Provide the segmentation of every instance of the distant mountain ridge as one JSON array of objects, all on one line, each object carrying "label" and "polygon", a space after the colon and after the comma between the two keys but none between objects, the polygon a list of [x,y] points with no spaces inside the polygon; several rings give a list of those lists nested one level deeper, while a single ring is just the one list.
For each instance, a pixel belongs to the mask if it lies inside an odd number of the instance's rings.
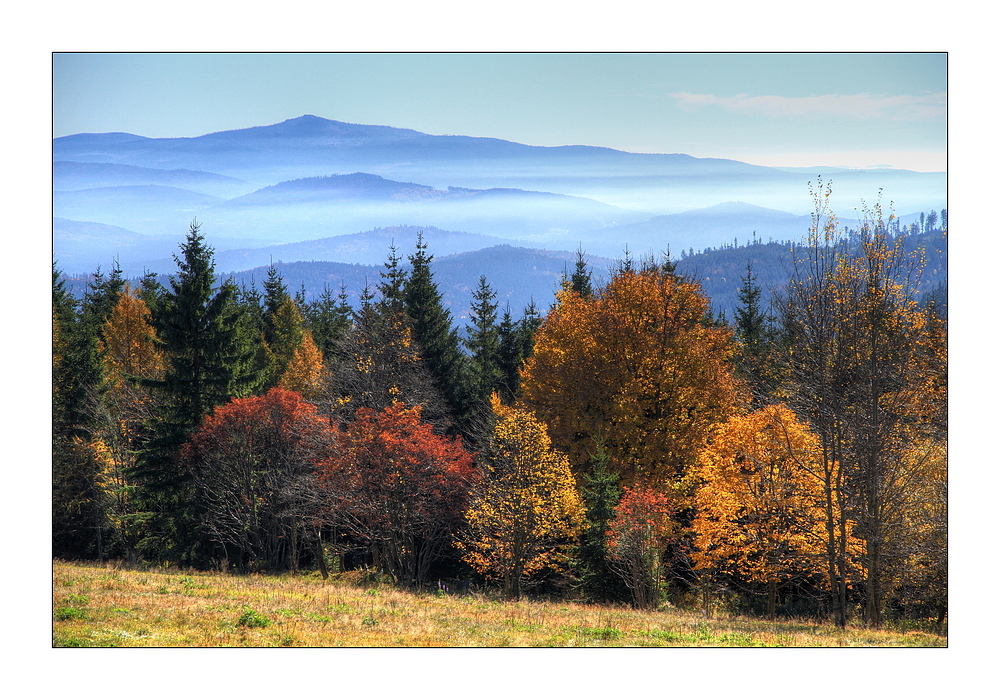
[{"label": "distant mountain ridge", "polygon": [[[310,114],[276,123],[182,138],[149,138],[126,133],[79,134],[53,139],[53,215],[59,219],[108,226],[100,236],[92,227],[90,260],[145,253],[183,236],[192,219],[201,221],[219,253],[315,240],[396,226],[421,226],[490,237],[540,249],[574,250],[581,246],[597,255],[702,249],[735,240],[797,238],[804,233],[801,218],[811,207],[807,183],[819,175],[683,154],[641,154],[585,145],[533,146],[493,138],[427,134],[410,129],[339,122]],[[833,207],[841,214],[884,193],[900,211],[928,211],[947,207],[945,174],[901,171],[831,171],[835,178]],[[66,224],[54,227],[54,254],[66,254]],[[120,228],[151,239],[140,246],[114,237]],[[82,263],[86,257],[78,242],[71,258]]]}]

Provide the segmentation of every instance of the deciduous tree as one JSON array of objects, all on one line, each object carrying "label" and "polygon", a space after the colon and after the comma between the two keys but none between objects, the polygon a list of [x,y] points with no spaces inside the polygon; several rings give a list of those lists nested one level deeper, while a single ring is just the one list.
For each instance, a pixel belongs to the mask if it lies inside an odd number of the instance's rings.
[{"label": "deciduous tree", "polygon": [[625,582],[632,594],[634,605],[639,608],[656,608],[660,601],[660,588],[664,553],[671,539],[677,536],[679,528],[672,518],[674,507],[670,500],[661,492],[644,486],[625,487],[621,500],[615,508],[615,515],[608,525],[607,538],[610,566]]},{"label": "deciduous tree", "polygon": [[826,576],[826,552],[837,544],[834,538],[842,523],[847,528],[849,553],[858,554],[858,541],[851,536],[852,523],[845,521],[846,514],[838,510],[833,515],[836,527],[827,530],[826,492],[819,439],[784,405],[770,405],[749,414],[735,416],[715,430],[711,444],[699,453],[697,472],[700,482],[696,495],[695,550],[692,556],[696,569],[723,572],[767,586],[769,618],[774,616],[779,585],[797,577]]},{"label": "deciduous tree", "polygon": [[421,420],[419,408],[396,403],[380,411],[360,407],[352,421],[337,434],[335,451],[322,465],[320,481],[328,499],[328,518],[337,526],[345,529],[370,547],[377,567],[397,581],[409,585],[427,583],[433,565],[446,555],[467,504],[468,495],[477,478],[471,455],[463,449],[458,440],[434,434],[432,425]]},{"label": "deciduous tree", "polygon": [[528,410],[504,406],[494,394],[491,404],[497,420],[490,442],[480,456],[483,478],[465,515],[468,528],[459,541],[465,560],[481,573],[501,581],[506,595],[515,599],[521,595],[522,582],[548,567],[559,568],[564,564],[569,550],[582,532],[584,521],[584,507],[566,456],[553,449],[544,425]]},{"label": "deciduous tree", "polygon": [[570,289],[557,292],[558,303],[536,332],[534,352],[522,371],[522,399],[549,427],[555,446],[566,451],[575,467],[584,464],[600,443],[623,472],[623,484],[641,480],[665,489],[685,489],[683,478],[714,424],[726,419],[746,399],[741,383],[734,378],[730,359],[737,348],[728,329],[704,323],[709,304],[696,284],[681,280],[664,267],[648,264],[640,270],[621,269],[606,287],[587,299]]},{"label": "deciduous tree", "polygon": [[313,405],[296,393],[279,387],[270,390],[264,395],[236,399],[216,408],[182,448],[181,459],[191,467],[200,504],[203,530],[218,548],[215,555],[245,570],[249,567],[296,569],[303,553],[314,552],[321,514],[319,494],[314,481],[317,465],[331,455],[332,430]]}]

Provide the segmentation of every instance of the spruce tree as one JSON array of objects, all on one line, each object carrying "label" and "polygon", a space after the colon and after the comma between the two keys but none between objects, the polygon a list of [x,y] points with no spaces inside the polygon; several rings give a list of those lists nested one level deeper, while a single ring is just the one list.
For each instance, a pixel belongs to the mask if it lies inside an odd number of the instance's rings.
[{"label": "spruce tree", "polygon": [[340,355],[338,349],[339,345],[351,325],[352,311],[347,301],[346,288],[342,285],[340,294],[336,299],[329,287],[325,284],[323,291],[315,301],[306,304],[302,309],[306,327],[312,333],[313,339],[323,356],[324,364],[331,368],[339,359]]},{"label": "spruce tree", "polygon": [[761,305],[762,292],[753,273],[752,262],[747,261],[747,275],[741,278],[743,283],[738,293],[739,305],[735,310],[736,321],[735,334],[742,344],[742,351],[736,363],[740,374],[750,382],[755,404],[759,407],[769,403],[769,397],[775,388],[777,381],[768,358],[771,350],[775,335],[773,318],[764,311]]},{"label": "spruce tree", "polygon": [[585,259],[582,249],[578,249],[576,256],[575,269],[570,281],[570,288],[585,298],[590,298],[593,294],[592,276]]},{"label": "spruce tree", "polygon": [[481,276],[478,287],[474,293],[470,314],[472,323],[466,325],[466,338],[463,342],[470,353],[470,386],[472,397],[476,404],[485,405],[489,400],[490,394],[500,386],[502,380],[500,362],[500,338],[496,323],[497,315],[496,293],[489,285],[485,276]]},{"label": "spruce tree", "polygon": [[416,252],[409,257],[411,271],[403,287],[403,298],[406,312],[412,321],[414,337],[422,349],[432,374],[448,404],[456,423],[461,424],[468,418],[469,402],[465,373],[465,358],[461,350],[458,334],[453,327],[451,314],[444,306],[441,295],[433,278],[430,266],[433,256],[429,255],[422,234],[418,234]]},{"label": "spruce tree", "polygon": [[191,227],[179,257],[174,255],[180,273],[170,279],[170,289],[164,293],[161,305],[153,320],[166,361],[163,380],[144,380],[144,384],[160,394],[162,398],[154,426],[154,435],[140,456],[134,476],[141,486],[141,497],[150,521],[150,529],[142,546],[151,556],[192,563],[205,552],[199,547],[198,534],[199,511],[192,476],[187,466],[177,460],[177,452],[207,413],[230,398],[248,395],[259,382],[252,356],[240,338],[239,306],[236,302],[236,288],[230,281],[215,291],[213,250],[206,246],[196,221]]},{"label": "spruce tree", "polygon": [[93,433],[91,402],[102,377],[97,356],[96,336],[91,326],[83,321],[79,305],[66,288],[59,271],[53,266],[52,415],[52,546],[54,555],[69,558],[101,557],[102,503],[98,488],[99,467],[90,444]]},{"label": "spruce tree", "polygon": [[589,599],[601,602],[629,600],[630,593],[623,581],[611,568],[608,557],[607,532],[609,524],[613,518],[622,493],[617,472],[609,468],[610,457],[599,443],[597,451],[590,459],[587,470],[582,474],[583,480],[581,491],[586,505],[586,527],[582,535],[576,558],[580,586]]}]

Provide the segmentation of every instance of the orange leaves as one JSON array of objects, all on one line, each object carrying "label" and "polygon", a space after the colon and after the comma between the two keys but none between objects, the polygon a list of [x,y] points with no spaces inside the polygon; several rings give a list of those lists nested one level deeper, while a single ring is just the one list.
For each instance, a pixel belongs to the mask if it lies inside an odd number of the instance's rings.
[{"label": "orange leaves", "polygon": [[736,348],[729,330],[704,324],[709,303],[696,285],[653,266],[642,270],[621,272],[601,291],[586,299],[571,291],[560,291],[558,305],[547,317],[536,335],[535,350],[522,372],[523,401],[547,423],[555,445],[567,452],[573,465],[583,465],[600,441],[617,462],[626,465],[628,478],[646,478],[663,484],[674,480],[692,461],[713,423],[724,420],[742,400],[742,385],[734,378],[728,360]]},{"label": "orange leaves", "polygon": [[399,581],[423,583],[431,565],[450,544],[450,534],[458,527],[472,487],[479,480],[471,455],[463,449],[459,441],[434,434],[431,425],[420,420],[420,408],[409,408],[398,402],[380,411],[359,407],[354,420],[336,435],[336,448],[320,469],[320,483],[329,501],[329,517],[337,526],[345,527],[380,553],[379,567]]},{"label": "orange leaves", "polygon": [[295,348],[287,369],[282,376],[280,384],[290,390],[300,393],[307,399],[314,400],[322,393],[325,371],[322,354],[316,345],[310,332],[303,331],[301,343]]},{"label": "orange leaves", "polygon": [[798,574],[822,573],[827,504],[819,439],[784,405],[772,405],[750,414],[733,417],[717,429],[711,443],[698,455],[697,474],[702,482],[696,493],[695,544],[697,549],[692,556],[696,568],[707,569],[716,568],[727,569],[757,581],[776,581]]},{"label": "orange leaves", "polygon": [[662,493],[647,487],[626,487],[608,527],[607,542],[609,561],[612,569],[622,577],[632,592],[635,605],[641,608],[654,607],[659,598],[659,582],[661,574],[663,554],[669,542],[677,533],[678,528],[672,519],[675,509],[674,504]]}]

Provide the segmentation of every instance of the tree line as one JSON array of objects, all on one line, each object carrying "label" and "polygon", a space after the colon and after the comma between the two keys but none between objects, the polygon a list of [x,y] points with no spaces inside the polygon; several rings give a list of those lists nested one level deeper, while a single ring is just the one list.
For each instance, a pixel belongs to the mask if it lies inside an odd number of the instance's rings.
[{"label": "tree line", "polygon": [[920,262],[874,206],[849,239],[839,232],[824,189],[817,190],[810,240],[794,249],[791,282],[766,309],[749,265],[733,323],[714,315],[706,294],[668,259],[621,260],[607,283],[595,285],[581,253],[545,314],[531,305],[517,318],[499,307],[487,279],[482,277],[461,339],[434,283],[431,256],[421,238],[407,263],[391,248],[378,285],[366,289],[356,310],[329,288],[313,302],[289,292],[273,267],[259,290],[227,281],[214,286],[213,252],[193,223],[167,286],[149,274],[133,289],[116,270],[96,276],[79,304],[53,276],[53,552],[59,557],[123,559],[250,571],[371,567],[402,585],[425,586],[436,580],[473,579],[494,584],[514,598],[528,588],[654,608],[670,594],[765,614],[822,614],[843,625],[854,615],[878,627],[887,615],[944,618],[947,597],[946,322],[936,304],[919,305],[914,292]]}]

